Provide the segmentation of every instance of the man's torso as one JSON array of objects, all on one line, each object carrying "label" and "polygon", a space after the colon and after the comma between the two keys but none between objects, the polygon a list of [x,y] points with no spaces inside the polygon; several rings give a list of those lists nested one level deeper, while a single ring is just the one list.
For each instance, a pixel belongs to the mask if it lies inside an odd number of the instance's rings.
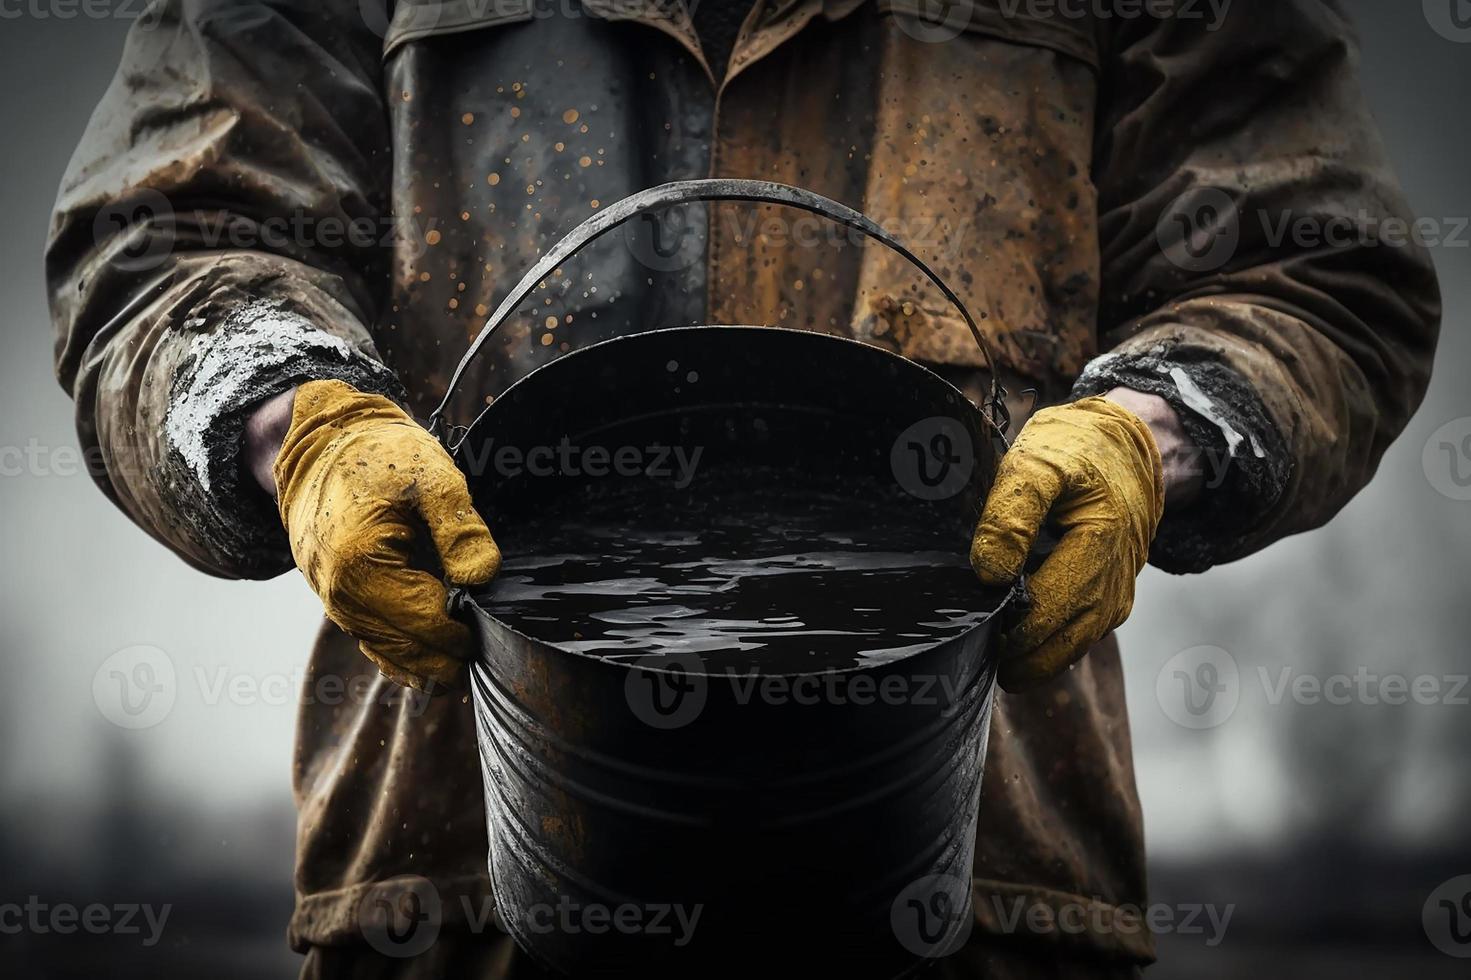
[{"label": "man's torso", "polygon": [[[900,20],[867,2],[764,2],[744,23],[722,82],[704,68],[693,26],[673,9],[590,3],[583,12],[507,16],[503,6],[443,4],[436,16],[396,17],[386,36],[384,72],[393,141],[389,206],[397,220],[390,296],[373,336],[422,417],[435,405],[459,356],[510,286],[575,223],[636,190],[665,181],[714,175],[769,179],[808,188],[868,213],[932,264],[977,314],[1011,388],[1036,387],[1044,401],[1059,398],[1096,348],[1098,241],[1090,165],[1097,80],[1088,27],[992,12],[958,35],[944,22]],[[450,413],[465,422],[483,400],[563,352],[630,331],[698,322],[762,324],[820,330],[872,342],[941,368],[975,391],[980,354],[959,316],[900,259],[808,214],[749,204],[683,207],[603,238],[551,277],[491,340]],[[383,881],[410,874],[432,883],[448,930],[489,929],[484,815],[470,708],[461,696],[426,701],[399,694],[329,625],[318,641],[300,723],[295,781],[301,814],[293,942],[310,946],[360,940],[360,909]],[[1144,903],[1142,838],[1117,650],[1110,639],[1058,683],[1024,696],[999,696],[986,767],[975,872],[978,934],[1024,933],[1034,905],[1114,924],[1079,934],[1055,928],[1012,938],[1050,948],[1147,960],[1148,934],[1114,914],[1118,906]],[[360,677],[356,696],[335,704],[310,694],[323,677]]]}]

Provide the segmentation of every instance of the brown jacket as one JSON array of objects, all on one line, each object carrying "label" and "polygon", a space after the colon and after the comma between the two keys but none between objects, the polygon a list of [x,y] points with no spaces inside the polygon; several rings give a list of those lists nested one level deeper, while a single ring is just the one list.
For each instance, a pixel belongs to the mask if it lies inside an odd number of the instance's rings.
[{"label": "brown jacket", "polygon": [[[331,376],[402,396],[422,416],[441,396],[450,368],[500,296],[551,242],[598,207],[652,183],[707,174],[766,178],[804,186],[868,212],[927,258],[979,313],[1011,388],[1035,387],[1043,403],[1124,383],[1169,397],[1221,476],[1200,505],[1166,517],[1152,559],[1170,570],[1200,570],[1327,521],[1366,481],[1424,393],[1440,311],[1425,251],[1368,234],[1314,241],[1300,229],[1381,230],[1407,214],[1356,86],[1354,45],[1340,11],[1328,0],[1238,0],[1217,20],[1208,4],[1143,5],[1142,17],[1105,17],[1092,5],[1030,5],[1020,0],[764,0],[750,14],[718,85],[678,2],[493,0],[400,4],[323,0],[298,6],[178,1],[131,34],[121,68],[84,138],[61,190],[47,258],[60,379],[77,401],[78,429],[102,489],[156,538],[211,574],[265,578],[292,564],[275,512],[238,469],[241,422],[253,403],[302,379]],[[634,329],[693,322],[767,323],[849,334],[939,366],[971,385],[980,359],[961,321],[895,259],[778,209],[725,206],[679,212],[637,234],[609,236],[545,286],[472,373],[468,388],[489,395],[559,352]],[[376,882],[405,873],[428,877],[442,896],[447,929],[486,894],[485,837],[469,711],[461,701],[400,698],[333,628],[317,643],[300,721],[295,783],[301,812],[293,941],[302,946],[360,941],[357,908]],[[999,700],[987,766],[976,869],[978,944],[1008,930],[1009,899],[1103,910],[1101,929],[1025,932],[1021,942],[1143,963],[1153,952],[1127,912],[1145,901],[1142,838],[1117,650],[1110,639],[1052,687]],[[345,699],[321,697],[319,683],[358,676],[368,685]]]}]

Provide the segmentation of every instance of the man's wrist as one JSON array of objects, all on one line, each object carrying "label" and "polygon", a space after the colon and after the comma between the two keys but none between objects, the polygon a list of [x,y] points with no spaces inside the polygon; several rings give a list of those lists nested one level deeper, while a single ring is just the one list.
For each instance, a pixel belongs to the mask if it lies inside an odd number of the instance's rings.
[{"label": "man's wrist", "polygon": [[247,417],[244,429],[243,449],[246,467],[260,487],[274,499],[277,494],[274,472],[274,465],[290,425],[296,390],[295,386],[257,404]]},{"label": "man's wrist", "polygon": [[1161,456],[1167,509],[1187,506],[1199,497],[1204,483],[1204,476],[1200,466],[1200,452],[1186,433],[1177,413],[1167,400],[1160,396],[1118,386],[1103,396],[1138,416],[1152,434]]}]

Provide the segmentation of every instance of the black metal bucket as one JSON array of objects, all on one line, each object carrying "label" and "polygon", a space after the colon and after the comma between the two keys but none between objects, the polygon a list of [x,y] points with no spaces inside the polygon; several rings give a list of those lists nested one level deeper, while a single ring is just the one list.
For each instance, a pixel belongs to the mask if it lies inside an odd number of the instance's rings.
[{"label": "black metal bucket", "polygon": [[[458,606],[474,623],[484,652],[471,671],[489,822],[491,871],[499,913],[518,943],[543,965],[567,974],[734,975],[772,966],[893,977],[959,945],[969,929],[971,860],[994,676],[991,619],[958,638],[891,661],[852,668],[835,679],[849,697],[753,697],[749,676],[702,669],[699,660],[650,668],[563,650],[516,631],[461,594]],[[513,527],[590,477],[555,472],[504,478],[484,473],[489,447],[700,445],[701,470],[683,491],[694,499],[753,464],[785,473],[782,494],[828,494],[835,480],[900,482],[907,491],[896,506],[922,508],[965,548],[1004,446],[1001,427],[945,381],[913,362],[877,348],[832,336],[772,327],[674,327],[610,340],[566,355],[512,385],[469,427],[449,430],[456,459],[469,474],[477,505],[492,527]],[[698,181],[652,189],[620,203],[573,232],[507,298],[461,364],[445,403],[480,343],[541,279],[588,241],[635,213],[676,201],[736,198],[790,204],[834,218],[905,251],[858,213],[794,188],[747,181]],[[909,460],[943,439],[946,471],[919,473]],[[916,696],[860,698],[853,691],[887,689]],[[778,680],[794,692],[805,678],[788,672]]]}]

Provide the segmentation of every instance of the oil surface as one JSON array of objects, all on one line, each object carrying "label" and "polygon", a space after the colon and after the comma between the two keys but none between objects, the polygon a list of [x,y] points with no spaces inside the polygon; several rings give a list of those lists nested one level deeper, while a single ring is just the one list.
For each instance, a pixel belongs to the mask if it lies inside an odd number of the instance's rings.
[{"label": "oil surface", "polygon": [[877,487],[794,493],[773,482],[761,491],[743,489],[743,479],[713,492],[707,479],[700,495],[650,492],[648,483],[596,487],[549,504],[534,522],[494,528],[506,559],[498,576],[476,599],[487,612],[521,632],[562,648],[615,660],[640,660],[651,655],[697,654],[707,668],[782,672],[836,669],[900,658],[961,635],[991,616],[1005,594],[981,587],[968,564],[968,539],[910,498],[893,499]]}]

